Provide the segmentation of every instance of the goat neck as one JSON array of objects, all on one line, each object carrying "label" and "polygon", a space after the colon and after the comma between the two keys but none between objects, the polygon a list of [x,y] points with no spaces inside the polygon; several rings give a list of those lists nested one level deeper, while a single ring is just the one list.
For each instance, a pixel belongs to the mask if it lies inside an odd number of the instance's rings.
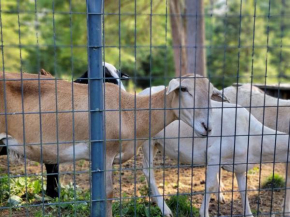
[{"label": "goat neck", "polygon": [[[124,111],[122,120],[126,119],[130,122],[127,126],[130,133],[134,133],[134,126],[136,126],[136,138],[144,138],[155,135],[160,131],[166,126],[172,122],[177,119],[177,117],[174,112],[171,108],[173,97],[175,93],[173,92],[167,95],[165,91],[163,90],[159,92],[150,96],[136,96],[136,109],[135,111],[134,103],[135,97],[131,98],[130,103],[124,102],[124,107],[122,106],[124,110],[128,109],[130,111]],[[128,101],[123,96],[122,101]],[[132,134],[131,138],[135,137]],[[136,114],[133,113],[136,111]],[[136,117],[136,124],[135,122]]]}]

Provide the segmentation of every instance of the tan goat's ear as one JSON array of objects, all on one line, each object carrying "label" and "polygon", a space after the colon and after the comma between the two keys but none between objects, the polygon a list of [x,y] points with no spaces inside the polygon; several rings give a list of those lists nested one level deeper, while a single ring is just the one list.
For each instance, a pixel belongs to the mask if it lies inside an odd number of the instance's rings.
[{"label": "tan goat's ear", "polygon": [[173,91],[179,88],[180,84],[180,81],[176,79],[172,79],[169,83],[168,87],[167,88],[166,95],[167,95]]},{"label": "tan goat's ear", "polygon": [[228,98],[224,95],[221,93],[223,92],[214,87],[213,89],[213,93],[212,94],[211,99],[215,101],[221,102],[226,101],[224,102],[229,102]]}]

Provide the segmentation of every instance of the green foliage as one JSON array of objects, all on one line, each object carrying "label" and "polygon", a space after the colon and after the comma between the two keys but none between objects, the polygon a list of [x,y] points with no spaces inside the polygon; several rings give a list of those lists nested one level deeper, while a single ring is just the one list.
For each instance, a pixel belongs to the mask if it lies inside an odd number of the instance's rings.
[{"label": "green foliage", "polygon": [[[171,49],[161,48],[156,48],[151,50],[151,56],[150,54],[150,50],[146,49],[140,50],[137,55],[138,62],[136,64],[136,71],[135,69],[135,65],[134,61],[124,62],[122,66],[122,71],[123,71],[133,76],[133,80],[137,86],[143,88],[141,89],[147,88],[151,84],[152,86],[159,85],[167,85],[168,81],[168,77],[174,76],[174,69],[173,54]],[[150,73],[152,78],[150,82]],[[136,78],[135,76],[136,73]]]},{"label": "green foliage", "polygon": [[[290,21],[282,16],[281,12],[290,13],[289,1],[284,6],[281,4],[271,4],[271,9],[269,10],[269,5],[262,1],[258,0],[255,7],[254,1],[244,1],[241,7],[241,1],[229,1],[227,10],[222,10],[224,7],[224,2],[214,4],[215,10],[221,10],[221,13],[212,16],[206,17],[206,33],[207,43],[210,47],[207,50],[207,58],[208,74],[212,77],[212,81],[217,87],[227,86],[235,82],[251,82],[251,78],[255,82],[264,83],[266,78],[267,83],[275,83],[280,80],[285,82],[289,75],[290,69],[286,60],[290,55],[290,49],[279,47],[289,43],[290,30],[289,29]],[[212,7],[205,8],[210,13]],[[268,17],[268,14],[272,15],[276,15],[272,17]],[[241,16],[239,11],[242,7]],[[239,74],[239,79],[236,78]]]},{"label": "green foliage", "polygon": [[43,214],[42,211],[38,211],[34,214],[35,216],[36,217],[53,217],[54,215],[50,213],[46,214]]},{"label": "green foliage", "polygon": [[161,217],[162,215],[161,211],[160,210],[157,206],[150,204],[150,209],[149,207],[149,203],[145,200],[143,198],[139,198],[137,199],[125,200],[127,199],[122,200],[122,203],[118,202],[113,203],[113,216],[118,217],[122,216],[123,217],[129,217],[133,216],[140,217],[147,217],[152,216]]},{"label": "green foliage", "polygon": [[8,177],[6,174],[4,177],[3,175],[0,179],[0,203],[1,205],[4,201],[5,200],[9,197],[9,182]]},{"label": "green foliage", "polygon": [[256,216],[258,213],[259,212],[255,209],[251,209],[253,215]]},{"label": "green foliage", "polygon": [[125,194],[124,193],[122,201],[115,202],[114,201],[112,211],[113,209],[113,216],[118,217],[128,217],[132,216],[141,217],[145,217],[154,216],[159,217],[163,216],[159,208],[146,200],[146,198],[149,194],[149,190],[147,186],[145,186],[141,188],[140,187],[139,191],[142,196],[140,198],[132,199],[126,199],[127,195]]},{"label": "green foliage", "polygon": [[[8,201],[14,210],[17,210],[18,205],[32,204],[42,202],[43,199],[49,204],[45,208],[45,213],[37,207],[30,211],[37,217],[50,217],[58,215],[58,211],[61,211],[62,216],[67,217],[74,215],[79,216],[89,216],[90,214],[90,191],[83,190],[71,183],[61,187],[61,191],[60,198],[51,199],[51,198],[42,198],[41,191],[42,188],[41,177],[32,177],[34,178],[27,177],[11,178],[9,180],[8,176],[0,177],[0,206],[8,205]],[[143,186],[145,187],[138,189],[142,196],[142,197],[134,199],[126,199],[129,197],[125,194],[123,195],[122,202],[118,201],[113,203],[113,215],[117,217],[121,216],[126,217],[134,216],[141,217],[147,217],[152,216],[157,217],[161,217],[162,215],[161,211],[156,204],[149,203],[148,198],[149,190],[147,186]],[[198,212],[197,208],[191,206],[189,198],[183,195],[173,196],[165,201],[176,216],[178,206],[178,216],[198,216]],[[27,188],[27,200],[25,194]]]},{"label": "green foliage", "polygon": [[265,189],[272,189],[272,187],[274,191],[280,191],[282,187],[283,189],[285,186],[285,179],[281,176],[278,174],[274,174],[274,176],[272,175],[267,178],[262,185],[262,188]]},{"label": "green foliage", "polygon": [[[206,0],[205,5],[207,72],[214,84],[219,87],[230,85],[234,82],[260,82],[274,83],[289,80],[290,68],[288,61],[290,57],[290,50],[288,46],[290,42],[290,20],[282,15],[290,13],[289,1],[284,4],[276,4],[272,1],[270,10],[268,4],[261,0],[253,1],[240,1],[236,0],[228,2],[226,10],[224,1],[213,2]],[[38,13],[24,13],[28,11],[35,11],[35,2],[27,0],[20,1],[12,0],[3,0],[1,4],[1,12],[3,28],[3,55],[4,62],[0,61],[0,68],[5,67],[5,71],[26,71],[33,74],[43,68],[58,77],[69,79],[79,77],[87,68],[87,41],[86,2],[81,0],[63,1],[55,1],[53,5],[51,1],[45,0],[38,2],[36,9]],[[159,85],[167,83],[165,77],[174,76],[174,67],[170,19],[166,11],[166,0],[152,1],[152,12],[157,16],[149,16],[151,9],[151,4],[145,0],[139,0],[136,9],[138,15],[134,17],[135,1],[121,1],[120,5],[108,0],[105,3],[104,29],[104,60],[111,63],[131,76],[136,76],[134,80],[136,85],[143,88],[153,85]],[[155,77],[150,81],[149,77],[150,73]],[[18,7],[23,12],[18,15]],[[70,9],[74,12],[82,12],[69,14]],[[18,44],[23,45],[20,50]],[[118,16],[119,11],[122,15]]]},{"label": "green foliage", "polygon": [[190,216],[199,216],[199,210],[195,207],[191,205],[191,201],[188,196],[184,195],[173,195],[175,196],[171,196],[169,200],[167,200],[167,204],[172,211],[174,215],[183,216],[185,217]]},{"label": "green foliage", "polygon": [[247,172],[249,173],[247,174],[256,175],[259,173],[260,169],[259,167],[255,167],[253,168]]},{"label": "green foliage", "polygon": [[10,178],[10,180],[7,175],[1,178],[0,179],[0,204],[11,201],[13,200],[8,198],[19,198],[24,197],[24,198],[29,201],[19,201],[19,203],[31,202],[35,200],[36,199],[34,196],[39,193],[41,192],[42,187],[41,178],[39,177],[32,177],[34,178],[26,177]]},{"label": "green foliage", "polygon": [[[161,217],[162,215],[161,211],[156,204],[149,204],[149,203],[145,198],[143,194],[143,197],[135,199],[129,199],[131,200],[123,199],[120,207],[120,202],[117,202],[113,203],[113,215],[116,217],[124,216],[125,217],[133,216],[142,217],[147,217],[152,216],[157,217]],[[192,216],[199,216],[199,211],[196,207],[192,206],[191,206],[189,197],[184,195],[181,195],[177,196],[172,196],[168,199],[166,201],[167,204],[172,211],[174,216],[177,216],[177,211],[179,216],[187,217]],[[146,193],[145,188],[144,190],[143,188],[142,193]]]},{"label": "green foliage", "polygon": [[[42,200],[46,201],[53,203],[60,203],[57,205],[52,205],[46,206],[45,214],[42,213],[42,211],[36,211],[35,216],[40,216],[49,217],[57,215],[59,207],[63,216],[68,217],[75,213],[78,216],[89,216],[90,210],[90,206],[88,202],[86,202],[90,200],[90,192],[81,190],[78,186],[74,186],[71,182],[69,185],[62,186],[60,198],[52,199],[46,197],[42,198],[41,190],[42,188],[41,177],[34,177],[32,178],[28,177],[10,178],[10,182],[8,176],[3,176],[5,177],[0,178],[0,206],[11,205],[13,209],[17,209],[18,205],[32,204],[42,202]],[[44,182],[43,186],[47,185]],[[27,188],[27,194],[25,193]]]},{"label": "green foliage", "polygon": [[[59,206],[61,209],[62,216],[66,216],[68,217],[75,213],[79,216],[89,216],[90,210],[90,203],[86,202],[90,200],[90,192],[88,191],[84,191],[77,186],[78,185],[74,186],[72,182],[70,184],[63,186],[62,185],[60,198],[56,198],[51,202],[54,203],[60,203],[57,205],[53,205],[49,206],[50,208],[50,213],[53,214],[57,214]],[[76,201],[78,202],[73,202]]]},{"label": "green foliage", "polygon": [[[9,46],[4,47],[4,63],[5,71],[25,71],[31,73],[36,73],[42,68],[50,72],[57,77],[64,78],[69,80],[73,77],[76,78],[84,73],[87,69],[87,39],[86,2],[79,0],[71,0],[71,7],[73,12],[83,12],[78,14],[62,13],[70,11],[70,1],[53,2],[46,0],[37,3],[37,16],[33,13],[21,13],[18,18],[18,6],[23,11],[35,11],[35,2],[27,0],[19,2],[15,0],[4,0],[1,4],[3,31],[3,38],[4,44]],[[164,16],[152,16],[152,31],[150,31],[150,20],[148,15],[137,16],[135,21],[134,16],[130,15],[119,16],[111,15],[104,16],[104,40],[105,44],[104,53],[104,60],[113,64],[127,73],[132,76],[136,73],[137,77],[136,84],[143,87],[150,83],[149,78],[142,80],[139,76],[148,76],[151,70],[152,74],[161,77],[151,81],[153,85],[164,83],[163,75],[174,75],[172,48],[166,48],[170,43],[170,28],[166,34],[165,29],[169,27],[169,22],[166,22],[165,9],[165,1],[153,1],[153,12],[158,14],[164,14]],[[149,14],[151,10],[150,5],[147,0],[139,0],[137,6],[137,13]],[[110,13],[114,14],[119,13],[119,5],[107,0],[105,6],[105,13]],[[135,7],[134,2],[126,1],[121,3],[122,10],[121,13],[132,13]],[[24,45],[20,50],[18,46],[20,43]],[[149,45],[155,46],[150,51]],[[0,66],[2,69],[3,65],[1,60]],[[137,45],[136,51],[133,47]],[[20,24],[20,29],[18,23],[18,19]]]}]

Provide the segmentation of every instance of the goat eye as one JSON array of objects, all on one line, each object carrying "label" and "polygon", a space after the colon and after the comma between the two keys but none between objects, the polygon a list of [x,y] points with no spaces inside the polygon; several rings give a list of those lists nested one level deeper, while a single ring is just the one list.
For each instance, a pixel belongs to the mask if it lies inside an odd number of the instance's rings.
[{"label": "goat eye", "polygon": [[186,87],[182,87],[179,89],[183,92],[188,92],[188,89]]}]

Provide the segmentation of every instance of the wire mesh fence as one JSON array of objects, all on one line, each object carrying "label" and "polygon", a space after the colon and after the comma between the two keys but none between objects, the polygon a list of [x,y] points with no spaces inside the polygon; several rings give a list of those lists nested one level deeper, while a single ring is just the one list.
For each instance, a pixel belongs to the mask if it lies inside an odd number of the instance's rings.
[{"label": "wire mesh fence", "polygon": [[0,216],[215,216],[290,216],[289,170],[288,163],[289,151],[290,95],[288,58],[290,54],[289,46],[289,1],[203,0],[114,1],[110,0],[28,1],[1,0],[0,5],[1,48],[0,103]]}]

